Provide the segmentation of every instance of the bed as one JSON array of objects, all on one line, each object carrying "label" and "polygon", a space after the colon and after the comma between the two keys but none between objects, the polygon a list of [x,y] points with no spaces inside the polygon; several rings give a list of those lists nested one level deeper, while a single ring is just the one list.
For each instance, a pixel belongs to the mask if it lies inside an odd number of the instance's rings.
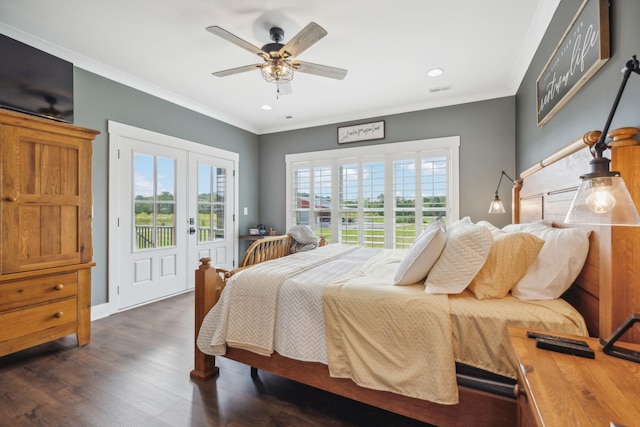
[{"label": "bed", "polygon": [[[515,425],[516,407],[512,392],[512,385],[505,376],[497,376],[491,372],[481,371],[465,364],[457,364],[457,404],[443,404],[417,397],[409,397],[404,394],[360,386],[350,379],[330,376],[326,364],[318,360],[305,361],[272,352],[272,347],[263,352],[249,346],[239,345],[225,348],[224,357],[252,366],[252,374],[261,369],[324,390],[435,425]],[[555,226],[564,227],[562,221],[578,184],[578,176],[583,173],[591,154],[585,147],[597,141],[598,132],[591,132],[524,172],[514,187],[513,223],[533,223],[539,220],[551,221]],[[610,231],[597,228],[587,228],[589,239],[587,259],[570,291],[563,296],[582,316],[591,335],[599,335],[603,332],[601,317],[606,317],[610,298],[599,298],[599,288],[610,268]],[[238,271],[223,271],[212,266],[204,258],[196,274],[195,334],[197,339],[204,320],[219,300],[225,285]],[[256,264],[286,255],[292,238],[286,236],[263,239],[254,243],[249,249],[240,271],[247,269]],[[195,356],[195,369],[190,373],[193,380],[204,380],[218,374],[214,356],[203,353],[196,345]]]}]

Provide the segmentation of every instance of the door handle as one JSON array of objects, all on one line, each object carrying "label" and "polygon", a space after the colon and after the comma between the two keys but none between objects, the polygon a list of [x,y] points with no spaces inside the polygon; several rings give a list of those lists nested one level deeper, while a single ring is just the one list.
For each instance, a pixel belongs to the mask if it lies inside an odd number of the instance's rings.
[{"label": "door handle", "polygon": [[196,229],[194,227],[190,227],[189,230],[189,234],[191,234],[191,235],[196,233]]}]

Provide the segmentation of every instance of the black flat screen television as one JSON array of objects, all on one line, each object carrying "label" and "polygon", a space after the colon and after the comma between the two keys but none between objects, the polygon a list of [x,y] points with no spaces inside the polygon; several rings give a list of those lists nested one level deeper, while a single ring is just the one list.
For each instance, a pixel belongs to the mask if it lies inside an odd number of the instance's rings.
[{"label": "black flat screen television", "polygon": [[9,109],[64,122],[73,123],[73,64],[69,62],[4,35],[0,34],[0,108]]}]

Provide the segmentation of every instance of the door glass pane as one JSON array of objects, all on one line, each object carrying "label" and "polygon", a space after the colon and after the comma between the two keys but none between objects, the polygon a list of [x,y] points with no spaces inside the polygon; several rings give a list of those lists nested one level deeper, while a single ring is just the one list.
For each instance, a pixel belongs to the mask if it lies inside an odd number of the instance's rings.
[{"label": "door glass pane", "polygon": [[157,242],[156,247],[174,246],[175,244],[174,238],[175,232],[175,211],[174,213],[175,204],[171,203],[158,203],[157,208],[158,206],[157,225],[156,230]]},{"label": "door glass pane", "polygon": [[227,182],[226,171],[224,168],[213,168],[213,182],[212,203],[212,228],[213,240],[225,239],[225,211],[226,189],[226,180]]},{"label": "door glass pane", "polygon": [[198,164],[198,219],[197,223],[198,227],[198,243],[210,242],[220,240],[225,238],[225,218],[226,182],[227,180],[225,168],[218,168],[205,164]]},{"label": "door glass pane", "polygon": [[135,217],[134,224],[134,237],[135,249],[149,249],[155,247],[155,229],[154,225],[155,221],[154,190],[154,160],[153,156],[136,153],[134,157],[134,213]]},{"label": "door glass pane", "polygon": [[158,197],[164,200],[175,200],[175,160],[161,157],[157,157],[157,185],[156,189]]},{"label": "door glass pane", "polygon": [[211,210],[211,180],[212,168],[210,165],[202,164],[198,164],[198,218],[197,222],[198,228],[198,243],[211,241],[212,239],[211,231],[212,227],[211,220],[212,215]]},{"label": "door glass pane", "polygon": [[134,222],[133,235],[134,249],[139,250],[150,249],[175,245],[175,231],[176,227],[175,208],[176,197],[175,188],[176,161],[174,159],[138,153],[134,153],[134,181],[133,186]]},{"label": "door glass pane", "polygon": [[136,200],[135,207],[134,235],[135,243],[134,247],[137,249],[148,249],[154,247],[155,237],[155,230],[153,226],[153,203],[139,203]]}]

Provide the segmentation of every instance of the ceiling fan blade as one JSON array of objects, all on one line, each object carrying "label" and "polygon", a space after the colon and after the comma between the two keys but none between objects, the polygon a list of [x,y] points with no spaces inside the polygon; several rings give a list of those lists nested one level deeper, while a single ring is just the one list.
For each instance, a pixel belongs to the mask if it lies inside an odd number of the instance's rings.
[{"label": "ceiling fan blade", "polygon": [[[327,35],[327,31],[316,23],[311,22],[291,39],[286,45],[281,48],[280,53],[280,57],[296,57],[305,50],[325,36]],[[283,55],[286,51],[287,55]]]},{"label": "ceiling fan blade", "polygon": [[277,91],[278,95],[287,95],[292,94],[292,87],[289,81],[285,81],[287,82],[277,83]]},{"label": "ceiling fan blade", "polygon": [[248,65],[240,67],[224,70],[212,73],[212,75],[216,76],[217,77],[224,77],[245,72],[254,70],[261,67],[263,65],[261,64],[251,64],[253,65]]},{"label": "ceiling fan blade", "polygon": [[306,62],[299,61],[295,61],[291,63],[295,70],[303,73],[312,74],[316,75],[340,80],[344,79],[348,71],[344,69],[333,67],[317,64]]},{"label": "ceiling fan blade", "polygon": [[248,42],[240,38],[218,26],[211,26],[206,28],[207,31],[224,39],[254,54],[264,57],[265,53],[259,47],[255,46]]}]

